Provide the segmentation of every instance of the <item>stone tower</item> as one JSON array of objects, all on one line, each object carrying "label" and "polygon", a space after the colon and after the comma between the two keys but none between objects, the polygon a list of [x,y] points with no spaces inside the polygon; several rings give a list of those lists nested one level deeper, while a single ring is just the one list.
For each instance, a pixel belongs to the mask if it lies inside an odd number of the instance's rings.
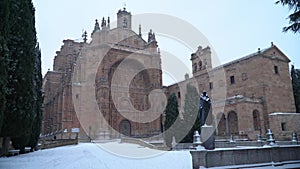
[{"label": "stone tower", "polygon": [[131,21],[131,16],[132,16],[130,12],[127,12],[125,6],[122,11],[121,9],[120,9],[117,14],[117,28],[131,29],[132,22]]},{"label": "stone tower", "polygon": [[194,76],[205,73],[206,72],[212,69],[211,54],[211,52],[210,47],[202,48],[202,46],[199,46],[196,52],[191,54],[191,58],[193,69],[193,74]]}]

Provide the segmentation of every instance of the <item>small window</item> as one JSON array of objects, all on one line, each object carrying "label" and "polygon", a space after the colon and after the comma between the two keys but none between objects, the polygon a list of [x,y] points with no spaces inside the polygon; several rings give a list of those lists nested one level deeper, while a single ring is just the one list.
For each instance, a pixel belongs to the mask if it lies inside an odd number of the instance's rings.
[{"label": "small window", "polygon": [[281,123],[281,127],[282,131],[285,131],[286,129],[286,123]]},{"label": "small window", "polygon": [[274,70],[275,74],[279,74],[278,67],[279,66],[274,66]]},{"label": "small window", "polygon": [[235,77],[234,76],[230,76],[230,82],[231,84],[235,84]]},{"label": "small window", "polygon": [[200,60],[198,64],[199,66],[199,70],[202,70],[202,61]]},{"label": "small window", "polygon": [[214,89],[213,88],[213,82],[210,82],[209,85],[210,90]]},{"label": "small window", "polygon": [[194,69],[193,70],[195,73],[197,70],[197,65],[196,62],[193,66]]},{"label": "small window", "polygon": [[247,74],[246,73],[242,73],[242,79],[243,81],[247,80]]},{"label": "small window", "polygon": [[181,96],[180,92],[178,92],[178,98],[182,97]]},{"label": "small window", "polygon": [[124,18],[123,23],[123,28],[127,28],[127,22],[126,18]]}]

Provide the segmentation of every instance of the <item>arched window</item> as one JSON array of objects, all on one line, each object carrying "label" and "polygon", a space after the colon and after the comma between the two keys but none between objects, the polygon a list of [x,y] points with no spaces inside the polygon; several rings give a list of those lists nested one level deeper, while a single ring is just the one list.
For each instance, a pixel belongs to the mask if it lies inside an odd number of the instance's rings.
[{"label": "arched window", "polygon": [[123,28],[127,28],[127,19],[125,17],[123,20]]},{"label": "arched window", "polygon": [[228,115],[229,131],[229,133],[233,135],[237,135],[239,131],[238,128],[238,119],[237,115],[235,111],[230,111]]},{"label": "arched window", "polygon": [[261,129],[260,120],[259,111],[258,110],[254,110],[253,113],[253,122],[254,130],[260,130]]},{"label": "arched window", "polygon": [[195,62],[193,65],[193,72],[196,72],[197,70],[197,64]]},{"label": "arched window", "polygon": [[200,60],[198,64],[199,66],[199,70],[202,70],[202,61]]}]

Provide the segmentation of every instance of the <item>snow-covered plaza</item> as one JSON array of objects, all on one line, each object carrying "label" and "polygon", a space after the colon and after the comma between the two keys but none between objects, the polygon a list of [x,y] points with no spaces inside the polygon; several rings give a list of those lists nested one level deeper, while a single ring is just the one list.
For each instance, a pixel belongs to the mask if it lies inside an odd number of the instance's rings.
[{"label": "snow-covered plaza", "polygon": [[132,144],[115,142],[110,142],[108,143],[79,143],[78,145],[74,145],[42,150],[16,156],[0,158],[0,169],[192,169],[192,160],[189,151],[158,151]]},{"label": "snow-covered plaza", "polygon": [[[77,145],[73,145],[42,150],[10,157],[0,157],[0,169],[192,169],[192,158],[189,151],[162,151],[146,148],[138,145],[125,143],[121,143],[118,141],[113,142],[103,143],[80,143]],[[263,164],[259,166],[250,164],[246,165],[242,165],[213,167],[214,169],[235,168],[243,168],[268,169],[272,168],[277,169],[296,168],[300,168],[300,164],[299,161],[290,164],[289,163],[275,166],[272,162]]]}]

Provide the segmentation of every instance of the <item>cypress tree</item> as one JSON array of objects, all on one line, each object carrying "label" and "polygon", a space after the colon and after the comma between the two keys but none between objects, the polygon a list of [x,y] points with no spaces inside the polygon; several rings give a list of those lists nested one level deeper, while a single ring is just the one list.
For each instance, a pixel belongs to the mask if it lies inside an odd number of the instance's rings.
[{"label": "cypress tree", "polygon": [[29,141],[27,145],[28,146],[33,148],[37,145],[39,137],[41,131],[42,119],[42,105],[43,101],[42,92],[42,83],[41,64],[41,52],[39,48],[39,46],[37,46],[36,49],[36,57],[34,73],[34,110],[35,118],[33,122],[32,131]]},{"label": "cypress tree", "polygon": [[168,147],[172,147],[172,144],[171,146],[173,136],[175,136],[176,131],[174,127],[175,126],[173,126],[179,115],[178,105],[178,101],[175,92],[168,97],[167,105],[165,111],[165,116],[164,127],[165,131],[164,132],[164,136],[165,142]]},{"label": "cypress tree", "polygon": [[291,70],[291,75],[292,83],[294,98],[295,102],[296,112],[300,112],[300,71],[294,68],[294,65],[292,65]]},{"label": "cypress tree", "polygon": [[8,34],[7,41],[8,55],[7,64],[8,68],[7,71],[8,77],[7,79],[6,106],[4,113],[4,119],[1,132],[1,136],[6,137],[11,137],[14,147],[18,149],[24,150],[24,147],[28,144],[29,138],[31,134],[33,122],[35,116],[33,108],[34,98],[34,86],[33,82],[34,76],[34,66],[36,55],[36,35],[34,13],[34,9],[31,0],[8,0],[8,7],[9,12],[8,19]]},{"label": "cypress tree", "polygon": [[186,136],[181,140],[181,142],[188,143],[192,143],[193,141],[193,134],[195,130],[198,130],[200,133],[200,116],[198,116],[199,106],[199,96],[196,88],[193,86],[189,84],[188,83],[186,87],[187,91],[185,95],[184,108],[183,116],[182,127],[181,129],[186,133],[182,133]]},{"label": "cypress tree", "polygon": [[3,122],[5,106],[6,104],[6,94],[7,74],[7,67],[6,62],[8,55],[8,51],[6,42],[8,31],[8,26],[7,28],[8,22],[8,17],[9,13],[8,6],[8,0],[0,0],[0,16],[1,20],[0,25],[0,68],[1,66],[0,73],[0,119],[0,134],[1,132],[1,127]]},{"label": "cypress tree", "polygon": [[296,87],[297,89],[296,88],[297,95],[296,93],[297,97],[297,101],[295,102],[296,106],[296,111],[299,112],[300,112],[300,70],[298,69],[296,69],[297,81],[295,86],[298,86]]}]

